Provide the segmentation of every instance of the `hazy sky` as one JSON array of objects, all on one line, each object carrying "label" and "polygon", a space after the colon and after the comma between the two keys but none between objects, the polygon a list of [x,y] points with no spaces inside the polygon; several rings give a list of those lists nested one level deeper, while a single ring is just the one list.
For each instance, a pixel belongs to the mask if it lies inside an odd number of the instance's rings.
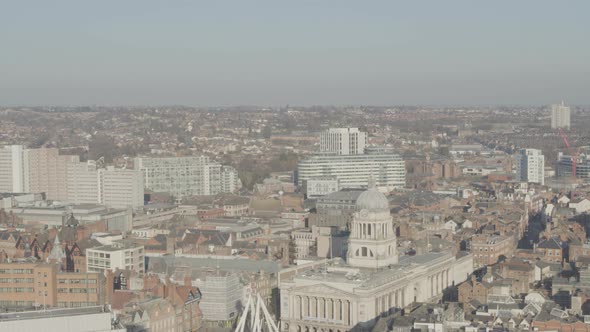
[{"label": "hazy sky", "polygon": [[145,105],[149,104],[220,105],[306,105],[483,104],[545,104],[562,100],[572,104],[590,104],[590,1],[513,1],[392,1],[324,0],[302,1],[211,0],[207,1],[187,0],[48,1],[0,0],[0,105]]}]

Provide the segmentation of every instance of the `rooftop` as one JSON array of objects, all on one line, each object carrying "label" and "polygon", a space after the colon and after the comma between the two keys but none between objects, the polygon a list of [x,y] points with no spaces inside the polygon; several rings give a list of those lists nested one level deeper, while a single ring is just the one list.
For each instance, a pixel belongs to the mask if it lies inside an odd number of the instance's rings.
[{"label": "rooftop", "polygon": [[392,265],[387,268],[377,270],[364,268],[353,267],[348,265],[341,259],[328,260],[325,266],[303,272],[294,277],[297,279],[318,280],[325,280],[328,282],[345,283],[354,285],[359,288],[372,288],[403,277],[416,267],[434,264],[438,261],[449,257],[450,252],[431,252],[423,255],[411,256],[401,256],[398,264]]},{"label": "rooftop", "polygon": [[114,242],[113,245],[108,245],[91,248],[88,248],[88,250],[99,251],[104,251],[113,252],[126,249],[131,249],[136,248],[143,247],[142,245],[138,245],[127,241],[120,241],[118,242]]},{"label": "rooftop", "polygon": [[353,201],[355,202],[360,195],[366,190],[363,189],[344,189],[333,193],[331,193],[322,197],[318,198],[319,203],[327,201]]},{"label": "rooftop", "polygon": [[264,260],[255,260],[233,257],[194,257],[164,256],[162,257],[148,257],[148,265],[150,272],[159,273],[165,273],[167,268],[184,266],[187,267],[211,269],[212,268],[218,268],[225,271],[241,271],[256,272],[263,271],[271,273],[277,273],[280,269],[280,265],[276,262]]},{"label": "rooftop", "polygon": [[103,313],[107,312],[103,306],[89,306],[91,307],[73,308],[52,309],[40,311],[26,311],[22,312],[2,313],[0,315],[0,321],[26,320],[30,319],[51,318],[69,316],[96,314]]}]

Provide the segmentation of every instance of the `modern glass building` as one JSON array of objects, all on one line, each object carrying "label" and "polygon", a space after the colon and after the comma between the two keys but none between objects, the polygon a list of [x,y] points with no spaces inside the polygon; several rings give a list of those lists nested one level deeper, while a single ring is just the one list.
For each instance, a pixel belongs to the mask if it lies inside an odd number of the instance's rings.
[{"label": "modern glass building", "polygon": [[[568,177],[572,176],[572,159],[570,155],[565,155],[560,152],[558,156],[557,169],[557,177]],[[581,154],[577,157],[576,166],[576,177],[581,178],[590,178],[590,158],[585,154]]]}]

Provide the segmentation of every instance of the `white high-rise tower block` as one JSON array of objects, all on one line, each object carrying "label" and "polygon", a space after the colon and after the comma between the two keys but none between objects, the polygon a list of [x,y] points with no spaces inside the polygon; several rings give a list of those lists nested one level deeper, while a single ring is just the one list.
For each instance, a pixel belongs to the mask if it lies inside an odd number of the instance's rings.
[{"label": "white high-rise tower block", "polygon": [[321,133],[320,138],[320,152],[333,152],[339,155],[346,155],[363,154],[367,141],[367,132],[360,132],[358,128],[330,128],[330,129]]},{"label": "white high-rise tower block", "polygon": [[570,129],[570,107],[566,106],[562,100],[562,104],[555,104],[551,106],[551,128],[554,129],[561,128],[566,129]]}]

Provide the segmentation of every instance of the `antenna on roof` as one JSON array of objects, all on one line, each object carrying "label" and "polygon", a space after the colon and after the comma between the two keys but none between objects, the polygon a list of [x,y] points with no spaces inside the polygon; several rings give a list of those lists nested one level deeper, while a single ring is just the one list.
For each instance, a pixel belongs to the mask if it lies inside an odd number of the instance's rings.
[{"label": "antenna on roof", "polygon": [[219,268],[220,270],[219,262],[219,258],[217,254],[216,257],[216,272],[218,277],[219,275]]},{"label": "antenna on roof", "polygon": [[371,189],[375,189],[376,185],[375,178],[374,180],[372,169],[368,178],[368,188]]}]

